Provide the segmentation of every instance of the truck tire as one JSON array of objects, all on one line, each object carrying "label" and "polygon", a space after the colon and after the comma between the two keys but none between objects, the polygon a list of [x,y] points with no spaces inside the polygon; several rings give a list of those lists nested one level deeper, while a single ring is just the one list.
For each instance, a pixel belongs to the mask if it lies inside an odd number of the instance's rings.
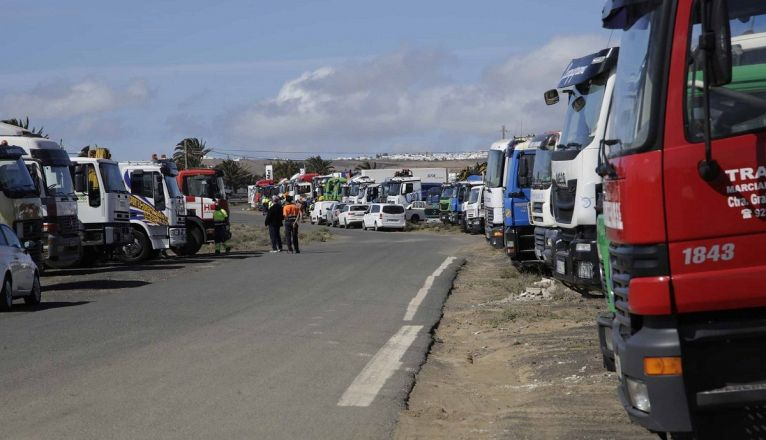
[{"label": "truck tire", "polygon": [[186,244],[183,249],[184,255],[195,255],[201,248],[203,244],[204,237],[203,233],[198,226],[193,226],[187,230],[187,240]]},{"label": "truck tire", "polygon": [[152,252],[152,245],[146,234],[143,230],[137,228],[132,230],[133,242],[127,245],[123,246],[117,250],[117,256],[121,261],[129,263],[137,263],[148,259]]},{"label": "truck tire", "polygon": [[39,277],[38,273],[35,273],[34,277],[32,290],[29,295],[24,298],[25,303],[28,305],[36,305],[40,304],[41,300],[41,286]]},{"label": "truck tire", "polygon": [[12,307],[13,298],[12,287],[10,276],[6,274],[2,287],[2,291],[0,293],[0,311],[10,311]]}]

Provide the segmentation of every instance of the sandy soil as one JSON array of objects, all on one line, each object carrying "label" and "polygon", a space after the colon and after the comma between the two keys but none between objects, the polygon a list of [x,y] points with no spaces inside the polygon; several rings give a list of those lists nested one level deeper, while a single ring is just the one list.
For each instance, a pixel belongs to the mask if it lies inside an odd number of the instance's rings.
[{"label": "sandy soil", "polygon": [[504,254],[490,250],[483,241],[467,249],[467,262],[455,282],[454,289],[445,306],[443,319],[434,333],[434,342],[426,363],[418,374],[407,408],[402,412],[396,439],[495,439],[649,439],[656,438],[629,421],[617,399],[615,390],[616,376],[603,370],[594,317],[605,306],[602,298],[585,298],[557,284],[543,282],[542,288],[528,289],[541,277],[520,273],[512,268]]}]

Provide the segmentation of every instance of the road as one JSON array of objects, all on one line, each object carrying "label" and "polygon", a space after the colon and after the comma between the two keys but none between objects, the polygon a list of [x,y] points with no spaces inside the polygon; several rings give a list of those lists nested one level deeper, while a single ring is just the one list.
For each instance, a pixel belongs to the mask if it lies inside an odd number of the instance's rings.
[{"label": "road", "polygon": [[[461,260],[459,250],[468,237],[422,233],[382,233],[338,230],[333,241],[307,246],[301,255],[259,253],[241,259],[221,259],[179,276],[88,297],[86,302],[72,297],[66,305],[0,315],[0,396],[0,438],[134,439],[139,438],[390,438],[401,408],[431,342],[430,331],[440,317],[442,305]],[[258,216],[234,213],[233,221],[261,221]]]}]

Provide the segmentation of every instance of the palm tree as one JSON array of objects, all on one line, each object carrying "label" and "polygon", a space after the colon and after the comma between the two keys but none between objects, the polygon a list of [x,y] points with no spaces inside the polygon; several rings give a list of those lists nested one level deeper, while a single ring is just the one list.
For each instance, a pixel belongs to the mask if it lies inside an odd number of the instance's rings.
[{"label": "palm tree", "polygon": [[179,169],[194,168],[198,168],[202,166],[202,158],[212,151],[206,147],[206,143],[204,141],[197,138],[185,138],[178,143],[174,150],[173,159]]},{"label": "palm tree", "polygon": [[360,170],[370,170],[377,169],[377,162],[372,162],[368,160],[358,164],[355,168],[355,170],[359,171]]},{"label": "palm tree", "polygon": [[305,162],[306,173],[317,173],[321,175],[326,175],[331,173],[335,170],[331,160],[324,160],[318,155],[313,157],[309,157]]},{"label": "palm tree", "polygon": [[300,169],[303,168],[303,163],[290,160],[283,161],[277,161],[272,163],[273,167],[273,172],[274,180],[277,181],[281,180],[283,178],[290,178],[294,175],[300,172]]},{"label": "palm tree", "polygon": [[230,159],[226,159],[214,167],[215,169],[223,171],[224,175],[223,177],[225,184],[231,188],[234,193],[236,193],[238,188],[244,187],[252,181],[252,173],[238,162]]},{"label": "palm tree", "polygon": [[39,129],[35,128],[30,128],[30,122],[28,117],[22,119],[16,119],[14,118],[0,121],[1,122],[19,127],[28,130],[35,136],[44,138],[48,138],[48,135],[44,133],[44,128],[40,127]]}]

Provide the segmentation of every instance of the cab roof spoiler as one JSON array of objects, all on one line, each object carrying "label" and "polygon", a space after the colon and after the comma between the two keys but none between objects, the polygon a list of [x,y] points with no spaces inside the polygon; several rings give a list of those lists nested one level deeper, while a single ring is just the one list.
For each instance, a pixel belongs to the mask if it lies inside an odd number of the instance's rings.
[{"label": "cab roof spoiler", "polygon": [[22,157],[25,153],[24,149],[18,146],[11,146],[5,145],[0,147],[0,159],[18,159]]},{"label": "cab roof spoiler", "polygon": [[657,6],[664,0],[607,0],[602,12],[602,26],[607,29],[626,30],[633,26],[638,19]]}]

